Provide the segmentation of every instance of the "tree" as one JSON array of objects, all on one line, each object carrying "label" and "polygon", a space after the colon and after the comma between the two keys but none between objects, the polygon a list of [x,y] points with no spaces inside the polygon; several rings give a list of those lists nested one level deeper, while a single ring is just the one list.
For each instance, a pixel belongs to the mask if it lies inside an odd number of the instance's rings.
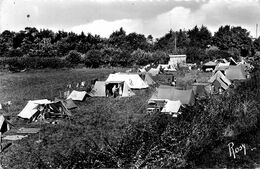
[{"label": "tree", "polygon": [[199,28],[196,26],[191,30],[187,31],[189,32],[187,33],[190,40],[189,46],[193,47],[197,47],[203,49],[207,48],[208,44],[209,46],[211,42],[211,35],[210,31],[206,27],[202,25],[201,28]]},{"label": "tree", "polygon": [[114,47],[124,49],[121,47],[123,47],[125,43],[126,33],[123,29],[122,26],[119,30],[112,33],[109,38],[109,43],[114,46]]},{"label": "tree", "polygon": [[70,51],[66,57],[64,58],[72,64],[79,64],[81,61],[81,54],[78,52],[74,50]]},{"label": "tree", "polygon": [[233,55],[235,55],[235,51],[238,50],[240,55],[244,56],[248,56],[250,53],[252,46],[252,41],[247,30],[239,26],[237,27],[231,27],[228,25],[224,25],[226,26],[221,26],[215,34],[214,33],[213,40],[213,45],[217,46],[221,50],[227,50]]},{"label": "tree", "polygon": [[140,34],[138,34],[134,32],[135,33],[132,33],[128,34],[125,38],[125,42],[126,44],[124,46],[126,49],[127,50],[131,53],[133,51],[139,49],[137,48],[144,50],[148,50],[149,45],[144,35]]},{"label": "tree", "polygon": [[85,55],[84,59],[83,59],[86,66],[89,67],[98,68],[101,64],[102,66],[101,60],[101,56],[102,54],[100,50],[95,50],[91,49],[93,50],[89,50]]}]

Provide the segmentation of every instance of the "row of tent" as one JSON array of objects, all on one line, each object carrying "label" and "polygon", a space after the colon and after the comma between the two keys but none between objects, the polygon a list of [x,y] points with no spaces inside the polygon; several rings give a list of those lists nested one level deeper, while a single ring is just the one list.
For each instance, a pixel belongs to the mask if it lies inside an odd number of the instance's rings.
[{"label": "row of tent", "polygon": [[[166,112],[172,114],[176,117],[179,113],[178,114],[179,110],[182,105],[187,105],[192,106],[195,102],[195,97],[199,99],[202,98],[207,98],[211,94],[219,94],[223,91],[227,90],[231,85],[233,81],[242,81],[247,79],[250,77],[247,68],[244,64],[232,65],[226,64],[224,68],[222,63],[217,66],[213,72],[213,74],[207,82],[201,83],[196,83],[192,84],[192,88],[188,90],[180,90],[175,87],[171,86],[161,85],[157,88],[155,93],[153,94],[148,103],[148,112],[154,110],[158,110],[162,112]],[[149,104],[151,105],[149,108]]]},{"label": "row of tent", "polygon": [[131,90],[136,89],[142,89],[150,87],[147,85],[155,83],[149,75],[145,76],[145,83],[138,74],[114,73],[116,74],[110,74],[106,81],[96,81],[95,84],[90,93],[88,93],[85,91],[78,91],[74,90],[71,92],[67,91],[68,97],[64,100],[59,99],[55,98],[55,100],[51,101],[46,99],[38,100],[30,100],[24,108],[17,116],[27,120],[31,121],[36,121],[40,119],[46,119],[50,117],[58,117],[71,116],[71,110],[77,108],[77,105],[72,101],[83,101],[87,96],[96,97],[106,97],[112,94],[112,89],[115,85],[120,90],[119,93],[121,97],[128,97],[136,94]]}]

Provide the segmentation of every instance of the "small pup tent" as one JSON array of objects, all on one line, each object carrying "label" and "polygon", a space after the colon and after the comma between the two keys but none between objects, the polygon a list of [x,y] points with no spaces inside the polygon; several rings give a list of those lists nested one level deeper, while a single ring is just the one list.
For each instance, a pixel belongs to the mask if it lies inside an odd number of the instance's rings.
[{"label": "small pup tent", "polygon": [[57,102],[61,101],[68,110],[74,109],[78,107],[77,106],[73,101],[74,100],[70,99],[64,100],[55,98],[55,100],[53,101]]},{"label": "small pup tent", "polygon": [[[111,81],[107,82],[103,81],[97,81],[94,86],[92,90],[89,95],[93,97],[106,97],[115,95],[113,96],[128,97],[135,95],[135,94],[128,85],[125,81]],[[113,92],[113,87],[115,91]]]},{"label": "small pup tent", "polygon": [[70,94],[67,99],[71,99],[77,101],[83,101],[87,93],[86,91],[79,91],[73,90]]},{"label": "small pup tent", "polygon": [[114,74],[110,74],[106,81],[106,83],[113,82],[123,81],[126,82],[127,85],[132,89],[142,89],[150,87],[141,79],[141,78],[138,74],[134,74],[120,73],[116,73]]},{"label": "small pup tent", "polygon": [[7,121],[3,115],[0,115],[0,130],[1,134],[9,130],[10,130],[10,125],[8,121]]},{"label": "small pup tent", "polygon": [[157,88],[155,93],[152,96],[150,100],[168,100],[175,101],[180,100],[182,104],[187,105],[194,105],[195,101],[194,93],[193,93],[192,89],[188,90],[179,90],[174,87],[170,86],[162,85]]},{"label": "small pup tent", "polygon": [[52,102],[46,99],[42,99],[44,100],[40,100],[28,101],[27,105],[24,108],[18,115],[19,117],[30,120],[31,121],[35,121],[41,118],[43,119],[53,117],[71,116],[70,112],[64,105],[61,101],[56,102]]}]

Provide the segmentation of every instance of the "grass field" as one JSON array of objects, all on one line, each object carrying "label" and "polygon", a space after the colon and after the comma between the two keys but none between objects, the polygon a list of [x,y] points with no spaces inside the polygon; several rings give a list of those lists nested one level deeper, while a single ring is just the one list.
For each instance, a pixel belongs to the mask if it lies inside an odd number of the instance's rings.
[{"label": "grass field", "polygon": [[[59,97],[59,91],[66,91],[66,87],[68,84],[72,84],[72,88],[75,88],[76,84],[85,81],[88,85],[94,79],[105,80],[110,73],[124,71],[124,69],[65,69],[63,70],[46,70],[32,71],[20,73],[0,73],[0,102],[12,101],[12,104],[8,113],[2,111],[6,116],[10,116],[10,121],[14,125],[11,130],[4,135],[9,134],[22,127],[41,127],[42,129],[39,134],[31,134],[26,138],[20,141],[14,141],[10,147],[2,153],[2,164],[8,168],[13,168],[17,167],[14,163],[13,166],[11,160],[18,158],[22,158],[22,156],[16,157],[11,157],[16,151],[27,151],[25,149],[30,142],[32,146],[39,139],[45,140],[46,148],[42,153],[47,157],[50,151],[59,151],[59,153],[64,153],[73,145],[77,144],[82,145],[82,141],[85,139],[90,138],[96,142],[102,144],[102,138],[105,137],[112,141],[116,141],[123,133],[126,126],[144,116],[144,112],[147,100],[151,95],[151,89],[136,91],[136,96],[128,98],[92,98],[88,97],[84,102],[75,102],[79,107],[75,110],[72,111],[73,116],[69,119],[62,119],[58,125],[51,124],[31,123],[17,117],[17,115],[27,103],[28,100],[41,99],[45,99],[46,98],[52,100],[56,97]],[[3,146],[11,142],[5,141],[4,141]],[[86,90],[84,88],[77,90]],[[26,153],[30,153],[29,149]]]}]

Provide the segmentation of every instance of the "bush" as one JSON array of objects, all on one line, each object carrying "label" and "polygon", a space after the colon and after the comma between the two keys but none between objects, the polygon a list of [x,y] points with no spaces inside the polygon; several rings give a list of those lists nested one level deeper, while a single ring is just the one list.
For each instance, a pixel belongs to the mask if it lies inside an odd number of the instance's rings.
[{"label": "bush", "polygon": [[97,68],[101,65],[102,65],[101,55],[102,55],[101,51],[97,50],[91,50],[87,52],[83,60],[86,66],[89,67]]},{"label": "bush", "polygon": [[67,56],[66,54],[65,60],[66,58],[66,61],[70,62],[72,64],[79,64],[81,61],[81,54],[78,52],[74,50],[73,50],[69,52]]}]

